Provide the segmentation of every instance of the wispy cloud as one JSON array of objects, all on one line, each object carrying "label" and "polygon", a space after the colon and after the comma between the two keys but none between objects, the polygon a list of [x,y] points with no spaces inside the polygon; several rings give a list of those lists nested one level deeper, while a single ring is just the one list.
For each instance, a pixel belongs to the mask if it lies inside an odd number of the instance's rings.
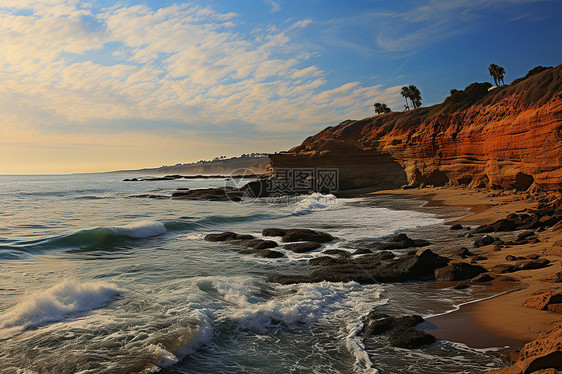
[{"label": "wispy cloud", "polygon": [[265,0],[263,1],[271,7],[271,12],[273,13],[277,12],[281,10],[281,6],[278,1],[270,0]]}]

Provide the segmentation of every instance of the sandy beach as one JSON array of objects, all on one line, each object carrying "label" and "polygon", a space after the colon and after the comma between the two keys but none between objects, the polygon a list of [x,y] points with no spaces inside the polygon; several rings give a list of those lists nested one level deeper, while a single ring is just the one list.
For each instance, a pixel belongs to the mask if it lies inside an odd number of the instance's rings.
[{"label": "sandy beach", "polygon": [[[562,323],[562,315],[550,311],[523,307],[521,303],[541,290],[562,290],[562,284],[558,280],[556,273],[561,271],[562,229],[554,227],[538,233],[539,242],[520,245],[505,245],[498,251],[491,245],[468,249],[473,253],[487,258],[477,262],[488,270],[497,265],[509,263],[505,257],[511,255],[516,257],[537,255],[550,261],[549,266],[539,269],[517,271],[497,276],[493,281],[487,283],[499,296],[461,306],[458,311],[429,319],[437,328],[430,331],[438,338],[462,342],[472,347],[484,347],[508,345],[515,349],[536,338],[542,333]],[[428,200],[428,205],[460,206],[470,208],[469,214],[461,218],[448,222],[473,225],[489,224],[503,218],[512,213],[536,208],[538,201],[536,196],[503,192],[469,190],[459,188],[426,188],[403,190],[380,191],[373,194],[408,195]],[[492,235],[506,241],[511,240],[516,236],[516,232],[499,232]],[[455,260],[454,262],[467,262],[467,260]]]}]

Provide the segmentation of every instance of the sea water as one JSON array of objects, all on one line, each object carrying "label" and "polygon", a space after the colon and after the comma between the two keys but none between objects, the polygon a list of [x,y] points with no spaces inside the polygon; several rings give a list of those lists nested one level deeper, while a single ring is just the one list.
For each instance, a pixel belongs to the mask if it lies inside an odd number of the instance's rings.
[{"label": "sea water", "polygon": [[[387,347],[383,340],[367,350],[359,334],[362,317],[375,308],[428,315],[445,311],[460,303],[478,297],[473,291],[438,290],[429,283],[382,284],[362,285],[354,282],[281,285],[269,281],[274,273],[306,274],[310,269],[306,262],[326,249],[349,249],[349,244],[358,240],[374,241],[401,232],[419,235],[444,231],[443,213],[420,209],[422,201],[385,197],[345,199],[319,194],[287,199],[256,199],[234,202],[174,200],[169,197],[178,188],[196,188],[224,186],[224,179],[123,182],[129,175],[107,173],[52,176],[0,176],[0,373],[322,373],[479,372],[501,364],[491,353],[444,341],[414,351]],[[231,231],[261,237],[261,230],[268,227],[317,229],[331,233],[339,239],[313,252],[298,254],[277,248],[286,255],[278,259],[264,259],[238,253],[235,245],[207,242],[202,238],[211,232]]]}]

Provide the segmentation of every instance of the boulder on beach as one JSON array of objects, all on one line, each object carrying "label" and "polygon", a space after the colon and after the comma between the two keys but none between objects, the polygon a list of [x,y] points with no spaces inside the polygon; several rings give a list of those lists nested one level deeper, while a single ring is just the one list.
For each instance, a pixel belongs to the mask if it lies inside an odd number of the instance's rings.
[{"label": "boulder on beach", "polygon": [[542,310],[547,309],[548,304],[555,304],[562,303],[562,291],[547,290],[543,290],[535,295],[528,298],[523,302],[522,306],[524,307],[537,309]]},{"label": "boulder on beach", "polygon": [[483,237],[478,239],[474,241],[474,247],[480,247],[492,244],[495,242],[494,238],[489,235],[484,235]]},{"label": "boulder on beach", "polygon": [[468,280],[473,278],[483,273],[487,272],[487,270],[481,266],[469,264],[464,262],[458,263],[453,263],[435,270],[435,279],[438,281],[457,281]]}]

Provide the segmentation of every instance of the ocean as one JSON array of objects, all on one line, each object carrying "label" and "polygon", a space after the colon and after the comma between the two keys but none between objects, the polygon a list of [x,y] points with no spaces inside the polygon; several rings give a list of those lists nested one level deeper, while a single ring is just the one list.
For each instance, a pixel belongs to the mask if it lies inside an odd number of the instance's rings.
[{"label": "ocean", "polygon": [[[387,346],[382,339],[366,345],[357,334],[361,327],[361,318],[374,308],[393,314],[418,313],[425,317],[453,310],[456,305],[485,296],[484,288],[472,287],[467,290],[436,288],[433,281],[364,285],[353,282],[282,285],[270,282],[271,275],[282,273],[299,274],[310,270],[306,260],[318,256],[323,249],[346,249],[348,243],[359,240],[374,241],[400,232],[442,243],[442,251],[463,241],[449,236],[444,219],[466,213],[460,209],[425,207],[423,201],[401,197],[343,198],[318,194],[287,199],[256,199],[239,202],[171,200],[170,195],[178,188],[196,188],[224,186],[223,179],[123,182],[132,175],[110,173],[42,176],[0,176],[0,373],[405,373],[477,373],[502,365],[494,349],[473,349],[459,343],[443,341],[411,351]],[[228,231],[259,236],[265,227],[309,228],[328,232],[339,239],[311,253],[298,254],[282,250],[286,256],[276,259],[265,259],[238,253],[233,245],[203,241],[207,233]]]}]

